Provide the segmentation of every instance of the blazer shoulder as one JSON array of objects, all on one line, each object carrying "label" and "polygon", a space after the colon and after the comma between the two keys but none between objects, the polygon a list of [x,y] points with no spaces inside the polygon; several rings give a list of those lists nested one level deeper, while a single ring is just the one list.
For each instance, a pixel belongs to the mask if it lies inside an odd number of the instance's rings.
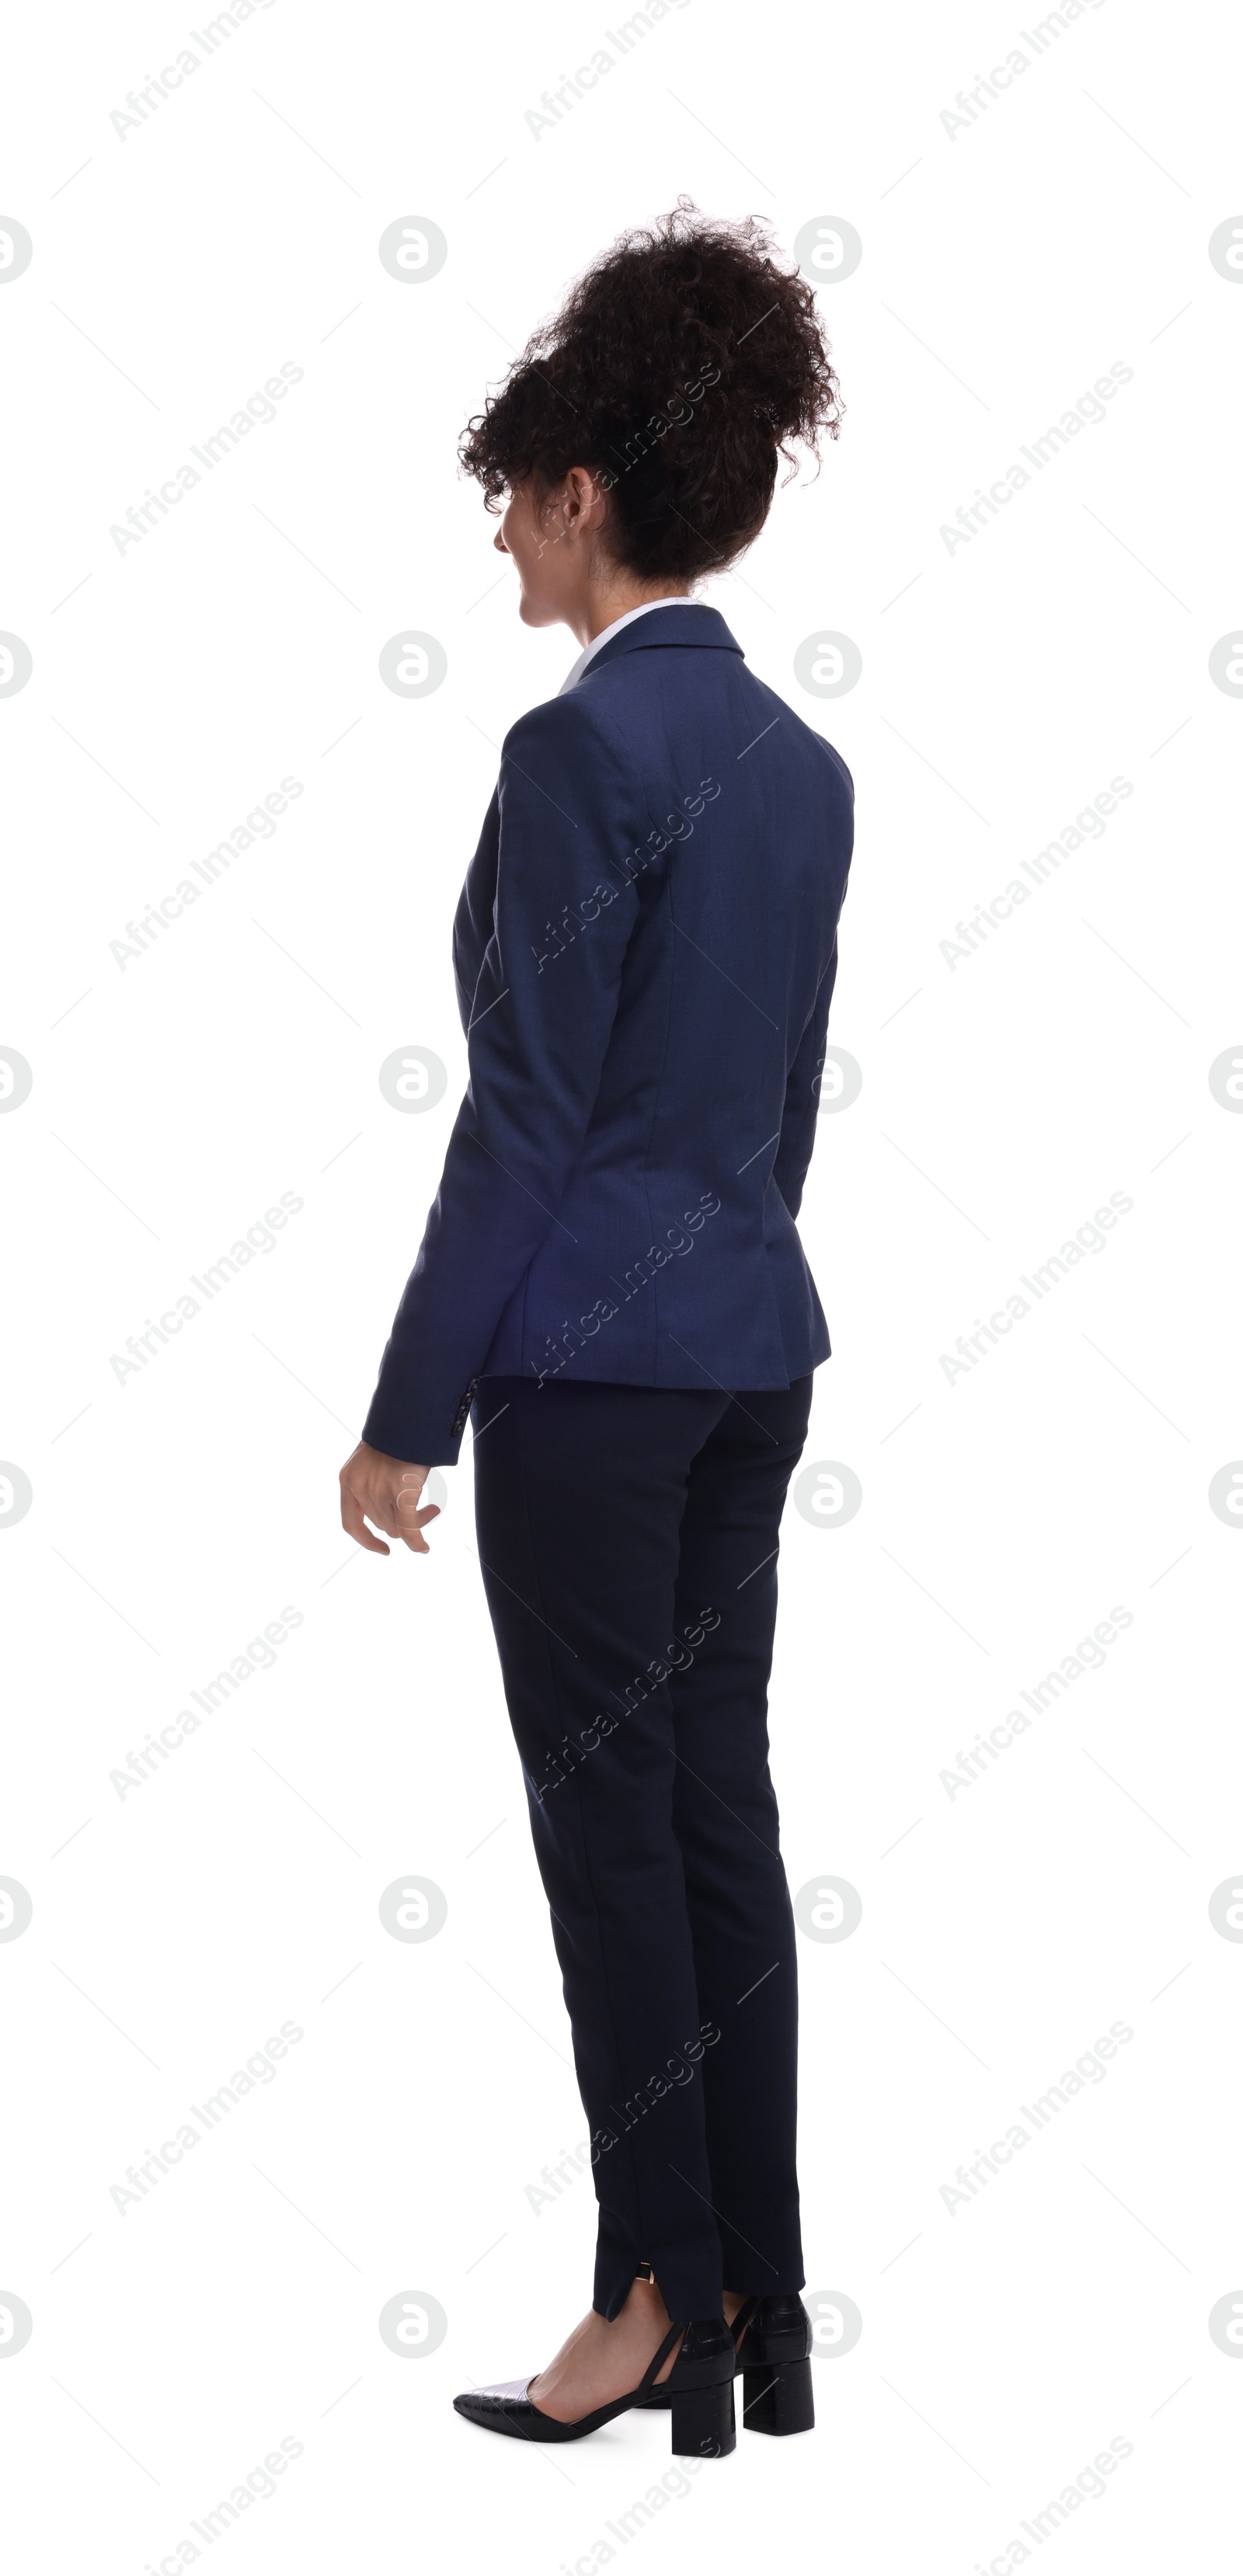
[{"label": "blazer shoulder", "polygon": [[568,792],[580,794],[585,810],[629,808],[644,797],[643,772],[638,750],[612,712],[576,689],[547,700],[519,717],[504,736],[499,784],[503,802],[525,804],[528,786],[551,792],[545,781],[556,778]]},{"label": "blazer shoulder", "polygon": [[785,725],[789,726],[811,760],[816,766],[827,760],[839,786],[843,788],[849,801],[853,804],[854,782],[850,771],[835,746],[769,685],[752,673],[752,679],[764,705],[775,713]]},{"label": "blazer shoulder", "polygon": [[589,701],[585,692],[575,690],[556,695],[528,710],[511,724],[502,741],[502,754],[518,754],[524,744],[529,748],[540,746],[570,754],[608,742],[621,746],[621,730],[598,701]]},{"label": "blazer shoulder", "polygon": [[814,728],[809,728],[822,751],[832,765],[844,787],[852,805],[854,801],[854,782],[852,774],[838,751],[825,737],[816,733]]}]

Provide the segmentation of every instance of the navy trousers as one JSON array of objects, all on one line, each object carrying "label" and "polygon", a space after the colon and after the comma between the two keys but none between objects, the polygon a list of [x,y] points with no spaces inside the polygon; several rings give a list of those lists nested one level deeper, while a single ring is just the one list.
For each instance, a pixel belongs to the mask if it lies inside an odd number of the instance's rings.
[{"label": "navy trousers", "polygon": [[494,1376],[481,1379],[474,1399],[476,1518],[485,1583],[572,2029],[575,2064],[589,2129],[599,2218],[593,2305],[608,2319],[619,2313],[639,2262],[648,2261],[674,2318],[719,2314],[722,2289],[775,2294],[803,2286],[795,2157],[797,2000],[794,1930],[768,1765],[767,1698],[776,1611],[778,1529],[788,1482],[807,1436],[811,1375],[786,1390],[734,1393]]}]

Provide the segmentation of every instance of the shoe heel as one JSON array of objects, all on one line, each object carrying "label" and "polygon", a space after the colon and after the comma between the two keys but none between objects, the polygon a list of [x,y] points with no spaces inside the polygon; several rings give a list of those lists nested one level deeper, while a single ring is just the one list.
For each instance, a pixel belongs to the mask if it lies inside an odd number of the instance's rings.
[{"label": "shoe heel", "polygon": [[722,2457],[734,2452],[737,2443],[732,2378],[712,2387],[673,2393],[671,2401],[672,2433],[671,2446],[673,2454],[705,2458]]},{"label": "shoe heel", "polygon": [[771,2435],[782,2436],[813,2429],[815,2419],[811,2364],[809,2358],[793,2362],[747,2367],[743,2373],[744,2395],[743,2418],[744,2428]]}]

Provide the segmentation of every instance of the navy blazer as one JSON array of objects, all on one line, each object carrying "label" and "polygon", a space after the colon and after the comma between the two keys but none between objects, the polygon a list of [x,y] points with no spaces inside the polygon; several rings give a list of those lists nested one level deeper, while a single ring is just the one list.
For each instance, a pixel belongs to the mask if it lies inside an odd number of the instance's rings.
[{"label": "navy blazer", "polygon": [[363,1438],[399,1460],[455,1463],[476,1380],[495,1373],[664,1387],[784,1388],[829,1356],[829,1335],[795,1224],[812,1148],[852,831],[851,777],[833,748],[751,672],[719,612],[691,602],[634,619],[599,649],[574,687],[523,717],[505,737],[500,775],[457,910],[452,954],[471,1072],[421,1246],[386,1347]]}]

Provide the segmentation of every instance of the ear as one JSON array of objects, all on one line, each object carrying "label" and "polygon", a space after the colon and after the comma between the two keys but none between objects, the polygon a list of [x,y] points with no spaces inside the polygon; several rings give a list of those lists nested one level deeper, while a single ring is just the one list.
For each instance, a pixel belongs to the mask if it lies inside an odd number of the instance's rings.
[{"label": "ear", "polygon": [[587,466],[573,466],[568,471],[564,481],[562,505],[568,525],[596,530],[607,515],[607,497],[600,477]]}]

